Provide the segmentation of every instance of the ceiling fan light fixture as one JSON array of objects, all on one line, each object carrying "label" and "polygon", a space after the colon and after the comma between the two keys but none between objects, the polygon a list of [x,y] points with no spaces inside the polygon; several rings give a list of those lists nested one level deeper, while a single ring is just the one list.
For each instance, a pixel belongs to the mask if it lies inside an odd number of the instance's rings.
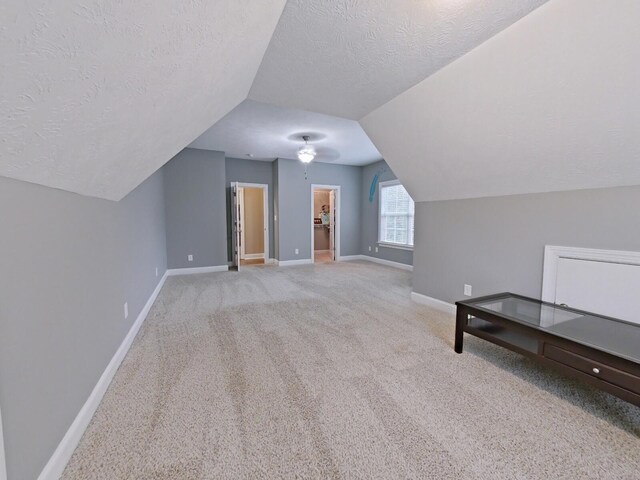
[{"label": "ceiling fan light fixture", "polygon": [[299,160],[304,163],[310,163],[315,157],[315,151],[312,150],[314,149],[308,148],[303,148],[298,151],[297,155]]},{"label": "ceiling fan light fixture", "polygon": [[308,145],[309,136],[304,136],[302,137],[305,142],[305,146],[304,146],[298,150],[297,155],[298,159],[305,164],[313,161],[316,155],[315,151],[312,147]]}]

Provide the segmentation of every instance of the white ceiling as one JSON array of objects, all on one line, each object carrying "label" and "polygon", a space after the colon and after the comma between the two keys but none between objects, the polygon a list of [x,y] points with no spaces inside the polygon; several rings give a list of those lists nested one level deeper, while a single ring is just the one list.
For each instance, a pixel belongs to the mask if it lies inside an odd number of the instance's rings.
[{"label": "white ceiling", "polygon": [[[381,158],[377,148],[418,201],[634,184],[640,183],[640,143],[637,128],[640,122],[637,86],[640,82],[637,28],[640,18],[638,0],[618,0],[615,10],[605,2],[571,0],[455,0],[288,0],[232,0],[100,1],[3,0],[0,4],[0,175],[112,200],[120,199],[186,146],[224,150],[231,156],[262,158],[294,157],[303,133],[324,135],[316,144],[324,161],[362,165]],[[357,118],[377,147],[371,144],[357,122]]]},{"label": "white ceiling", "polygon": [[382,158],[357,121],[306,111],[275,106],[250,100],[246,100],[204,133],[189,146],[193,148],[207,149],[224,151],[227,157],[248,158],[259,160],[272,160],[276,158],[295,159],[297,150],[303,145],[302,135],[310,135],[310,142],[318,153],[315,161],[352,165],[363,165],[371,163]]},{"label": "white ceiling", "polygon": [[547,1],[545,0],[326,0],[321,1],[289,0],[286,6],[250,92],[251,99],[283,106],[304,109],[354,119],[359,119],[478,45]]},{"label": "white ceiling", "polygon": [[619,0],[614,9],[607,1],[561,0],[548,3],[474,50],[362,119],[361,124],[416,201],[427,201],[618,186],[640,184],[640,74],[638,25],[640,21],[640,3],[636,0]]},{"label": "white ceiling", "polygon": [[185,2],[179,0],[122,2],[114,0],[95,2],[69,0],[65,2],[4,0],[0,4],[0,175],[94,196],[119,200],[210,126],[245,99],[285,4],[285,0],[196,0]]}]

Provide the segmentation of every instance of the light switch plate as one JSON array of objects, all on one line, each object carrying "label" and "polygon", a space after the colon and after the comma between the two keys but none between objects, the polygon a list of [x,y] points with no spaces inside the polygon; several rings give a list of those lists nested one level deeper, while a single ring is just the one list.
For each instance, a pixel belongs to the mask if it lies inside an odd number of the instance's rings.
[{"label": "light switch plate", "polygon": [[464,287],[464,295],[467,296],[471,296],[472,294],[472,286],[467,284],[465,284]]}]

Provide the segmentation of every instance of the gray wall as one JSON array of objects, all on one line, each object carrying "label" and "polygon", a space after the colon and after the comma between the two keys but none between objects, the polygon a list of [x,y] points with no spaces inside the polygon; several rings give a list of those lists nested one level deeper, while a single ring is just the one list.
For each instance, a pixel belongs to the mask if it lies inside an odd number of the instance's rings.
[{"label": "gray wall", "polygon": [[230,183],[235,181],[246,183],[268,184],[269,221],[269,258],[275,258],[274,210],[274,191],[273,162],[260,161],[232,158],[227,158],[225,163],[226,167],[226,185],[227,207],[227,240],[228,260],[232,261],[232,248],[233,244],[232,239],[231,214]]},{"label": "gray wall", "polygon": [[413,251],[379,245],[379,251],[375,252],[378,240],[379,189],[377,188],[372,202],[369,202],[369,195],[371,183],[375,175],[379,174],[379,182],[394,180],[397,178],[391,169],[383,159],[382,161],[363,167],[362,182],[361,249],[362,254],[409,265],[413,265]]},{"label": "gray wall", "polygon": [[[297,160],[277,159],[278,199],[279,210],[277,226],[279,235],[279,260],[311,259],[311,184],[341,185],[340,256],[356,255],[360,253],[360,219],[362,176],[362,168],[358,167],[320,163],[313,163],[308,166],[308,177],[305,181],[304,165]],[[299,254],[295,256],[294,249],[299,248]]]},{"label": "gray wall", "polygon": [[[41,186],[0,177],[0,217],[2,221],[0,240],[0,393],[9,479],[33,479],[37,477],[83,405],[166,269],[166,255],[162,172],[157,172],[120,202],[91,198]],[[129,305],[129,318],[124,320],[123,307],[125,300]]]},{"label": "gray wall", "polygon": [[[164,177],[168,268],[188,268],[227,265],[227,250],[225,176],[225,160],[223,152],[191,149],[185,149],[163,167]],[[188,261],[188,254],[193,254],[193,262]]]},{"label": "gray wall", "polygon": [[640,251],[640,186],[576,191],[419,203],[416,212],[416,247],[413,279],[414,291],[448,302],[463,298],[463,284],[472,284],[474,296],[507,291],[540,298],[541,294],[544,245],[548,244],[565,246]]}]

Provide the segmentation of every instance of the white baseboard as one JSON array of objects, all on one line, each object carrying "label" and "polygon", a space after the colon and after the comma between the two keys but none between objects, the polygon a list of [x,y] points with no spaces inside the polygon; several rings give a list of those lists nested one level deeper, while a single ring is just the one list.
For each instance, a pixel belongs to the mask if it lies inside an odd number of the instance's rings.
[{"label": "white baseboard", "polygon": [[313,264],[313,260],[309,258],[309,259],[290,260],[282,261],[278,261],[277,265],[280,266],[291,266],[309,264]]},{"label": "white baseboard", "polygon": [[443,312],[448,313],[452,315],[456,315],[456,306],[453,304],[431,297],[415,292],[411,292],[411,298],[414,302],[425,305]]},{"label": "white baseboard", "polygon": [[388,266],[405,270],[409,271],[413,271],[413,266],[397,262],[395,262],[366,255],[361,255],[362,259],[368,261]]},{"label": "white baseboard", "polygon": [[337,261],[349,261],[362,260],[366,260],[365,256],[363,255],[350,255],[348,256],[342,256],[338,257]]},{"label": "white baseboard", "polygon": [[224,272],[228,271],[229,267],[228,265],[222,265],[218,266],[200,267],[187,268],[183,268],[171,269],[167,270],[167,275],[170,276],[196,274],[216,272]]},{"label": "white baseboard", "polygon": [[113,377],[127,353],[141,326],[149,312],[170,272],[166,271],[133,324],[130,330],[107,366],[90,395],[39,476],[37,480],[55,480],[59,479],[107,390]]},{"label": "white baseboard", "polygon": [[314,253],[329,253],[332,251],[327,249],[328,250],[314,250]]},{"label": "white baseboard", "polygon": [[7,474],[5,457],[4,442],[1,412],[0,413],[0,480],[7,480]]},{"label": "white baseboard", "polygon": [[257,253],[255,254],[244,254],[241,258],[246,260],[253,259],[262,259],[266,256],[265,255],[264,253]]}]

